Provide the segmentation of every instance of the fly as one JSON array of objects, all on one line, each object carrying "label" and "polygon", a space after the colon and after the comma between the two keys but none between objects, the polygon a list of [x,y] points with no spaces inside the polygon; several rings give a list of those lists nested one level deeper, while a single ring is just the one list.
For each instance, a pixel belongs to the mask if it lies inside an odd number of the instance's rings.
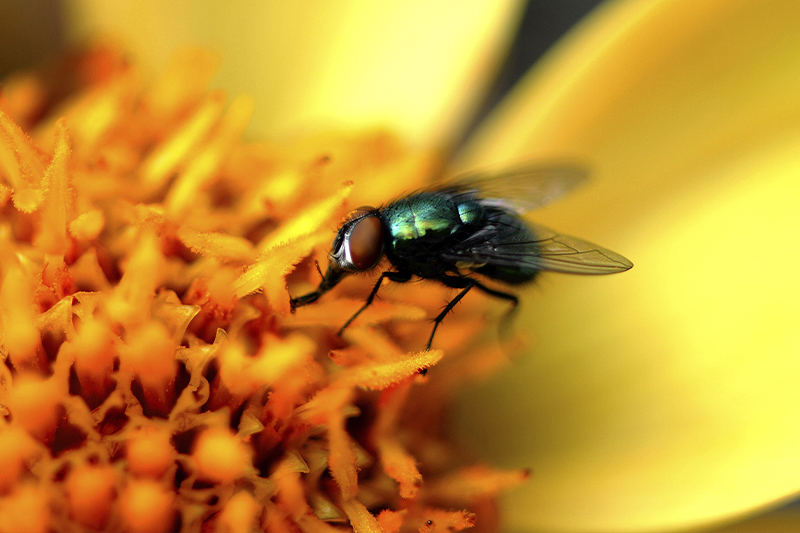
[{"label": "fly", "polygon": [[499,174],[470,176],[404,196],[381,208],[363,207],[350,213],[333,240],[327,270],[317,289],[300,297],[290,299],[291,310],[314,302],[334,287],[347,275],[374,270],[385,256],[393,267],[382,272],[362,306],[339,330],[339,335],[372,303],[384,279],[399,283],[407,282],[414,277],[435,280],[448,287],[460,290],[435,319],[426,349],[430,349],[437,328],[449,311],[473,288],[516,305],[519,299],[514,294],[486,286],[478,275],[512,286],[532,282],[541,271],[596,275],[627,271],[634,265],[623,256],[578,238],[559,234],[545,227],[522,221],[521,214],[553,201],[585,179],[585,172],[566,167],[521,168]]}]

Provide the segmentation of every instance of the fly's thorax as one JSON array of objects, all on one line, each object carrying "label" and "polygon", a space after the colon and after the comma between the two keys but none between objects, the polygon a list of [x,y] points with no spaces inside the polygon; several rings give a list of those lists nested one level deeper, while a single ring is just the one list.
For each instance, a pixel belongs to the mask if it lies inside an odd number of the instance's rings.
[{"label": "fly's thorax", "polygon": [[396,251],[398,247],[433,245],[444,242],[463,229],[465,224],[471,224],[482,216],[482,207],[476,202],[456,203],[449,195],[441,193],[419,193],[394,202],[380,211],[391,238],[391,246]]},{"label": "fly's thorax", "polygon": [[478,224],[483,221],[486,214],[486,211],[479,201],[475,200],[468,200],[466,201],[462,201],[457,204],[457,208],[461,222],[465,225],[469,226]]},{"label": "fly's thorax", "polygon": [[439,191],[414,194],[394,202],[379,210],[386,229],[386,241],[385,254],[394,266],[400,270],[410,272],[423,278],[436,278],[456,271],[455,265],[443,255],[444,251],[449,250],[470,231],[464,220],[470,220],[476,216],[477,212],[474,206],[462,208],[452,195]]}]

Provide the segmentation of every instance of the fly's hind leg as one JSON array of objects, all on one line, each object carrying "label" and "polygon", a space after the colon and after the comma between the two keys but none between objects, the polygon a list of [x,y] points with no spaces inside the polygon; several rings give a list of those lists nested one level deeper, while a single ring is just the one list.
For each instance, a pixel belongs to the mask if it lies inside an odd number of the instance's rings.
[{"label": "fly's hind leg", "polygon": [[346,328],[372,303],[384,279],[388,279],[398,283],[403,283],[409,281],[413,274],[406,272],[402,272],[386,271],[381,274],[366,300],[364,305],[343,325],[337,333],[338,336],[341,336]]},{"label": "fly's hind leg", "polygon": [[512,306],[503,316],[498,325],[499,335],[501,339],[506,338],[508,334],[511,321],[518,307],[519,302],[518,297],[512,294],[489,288],[477,281],[475,286],[487,294],[494,297],[507,300],[512,302]]},{"label": "fly's hind leg", "polygon": [[513,305],[512,310],[516,308],[519,301],[517,296],[513,294],[501,291],[487,287],[478,281],[477,280],[473,280],[475,283],[475,287],[481,290],[487,294],[494,297],[511,301]]}]

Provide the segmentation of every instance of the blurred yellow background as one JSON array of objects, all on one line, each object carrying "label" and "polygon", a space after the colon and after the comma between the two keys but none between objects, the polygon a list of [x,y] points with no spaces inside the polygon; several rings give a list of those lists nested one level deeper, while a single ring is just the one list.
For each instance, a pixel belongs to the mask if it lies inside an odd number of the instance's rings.
[{"label": "blurred yellow background", "polygon": [[[590,159],[595,179],[591,186],[540,213],[549,225],[586,235],[627,255],[636,264],[631,272],[608,279],[548,278],[526,304],[525,320],[536,330],[536,349],[500,381],[466,396],[461,425],[475,436],[479,449],[507,465],[529,460],[537,480],[511,496],[512,508],[540,518],[531,523],[546,530],[638,531],[686,527],[694,523],[727,517],[796,494],[800,470],[800,428],[793,422],[800,402],[800,336],[797,330],[800,283],[795,275],[800,249],[796,235],[800,194],[800,70],[799,6],[795,3],[666,2],[610,2],[534,71],[481,134],[475,136],[464,167],[488,160],[514,160],[523,152],[545,155],[562,150]],[[489,411],[498,402],[509,408]]]},{"label": "blurred yellow background", "polygon": [[177,48],[188,45],[201,46],[220,55],[220,68],[214,84],[234,94],[247,93],[258,103],[249,132],[254,137],[279,136],[330,127],[361,128],[366,121],[390,126],[425,146],[443,143],[457,133],[468,117],[466,110],[477,104],[510,40],[522,3],[515,0],[492,2],[431,2],[376,3],[351,0],[339,1],[198,3],[189,0],[132,2],[92,0],[73,0],[63,3],[68,41],[77,41],[101,33],[113,36],[131,49],[137,59],[157,72],[161,70]]}]

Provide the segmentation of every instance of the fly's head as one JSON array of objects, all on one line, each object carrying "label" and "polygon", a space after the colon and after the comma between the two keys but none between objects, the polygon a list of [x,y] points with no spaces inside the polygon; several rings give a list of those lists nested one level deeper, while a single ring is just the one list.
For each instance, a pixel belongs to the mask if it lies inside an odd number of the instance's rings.
[{"label": "fly's head", "polygon": [[368,206],[357,209],[350,213],[344,224],[340,227],[332,244],[329,256],[329,268],[339,269],[349,273],[362,272],[368,271],[375,267],[383,256],[384,250],[383,226],[376,209]]},{"label": "fly's head", "polygon": [[291,309],[312,303],[335,286],[347,275],[352,273],[365,272],[375,267],[380,261],[384,253],[384,241],[383,226],[377,210],[371,207],[362,207],[350,213],[336,234],[329,253],[329,263],[328,268],[321,282],[316,290],[303,296],[290,299]]}]

